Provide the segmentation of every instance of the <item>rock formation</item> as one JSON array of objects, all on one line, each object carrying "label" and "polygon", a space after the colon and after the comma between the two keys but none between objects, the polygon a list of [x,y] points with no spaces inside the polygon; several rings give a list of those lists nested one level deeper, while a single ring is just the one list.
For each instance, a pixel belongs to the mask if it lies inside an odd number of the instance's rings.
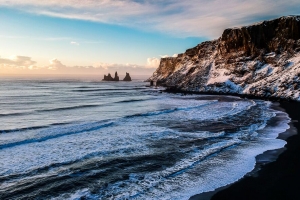
[{"label": "rock formation", "polygon": [[119,81],[119,77],[117,72],[115,72],[114,82],[115,81]]},{"label": "rock formation", "polygon": [[110,73],[108,73],[107,77],[105,74],[104,77],[103,81],[113,81],[115,79],[112,78]]},{"label": "rock formation", "polygon": [[104,77],[103,81],[119,81],[119,77],[117,72],[115,72],[115,76],[113,79],[110,73],[108,73],[107,77],[105,74]]},{"label": "rock formation", "polygon": [[125,81],[132,81],[130,76],[129,73],[126,72],[126,75],[124,79],[122,80]]},{"label": "rock formation", "polygon": [[231,93],[245,94],[263,97],[276,97],[296,100],[300,101],[300,16],[288,16],[272,20],[266,21],[243,27],[226,29],[219,39],[202,43],[175,57],[162,58],[159,67],[149,79],[149,81],[157,81],[157,84],[173,88],[182,91],[196,92]]}]

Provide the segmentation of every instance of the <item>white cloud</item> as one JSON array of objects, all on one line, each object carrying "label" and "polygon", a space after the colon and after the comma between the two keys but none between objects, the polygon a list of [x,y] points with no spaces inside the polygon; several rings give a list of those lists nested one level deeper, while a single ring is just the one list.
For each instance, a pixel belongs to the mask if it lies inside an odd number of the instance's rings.
[{"label": "white cloud", "polygon": [[10,58],[0,58],[0,74],[6,73],[17,74],[32,74],[30,73],[39,74],[59,74],[72,75],[76,74],[78,75],[91,74],[95,75],[97,74],[101,75],[109,73],[113,73],[117,70],[120,75],[125,75],[126,71],[133,75],[146,75],[150,76],[154,72],[156,67],[158,67],[159,63],[159,59],[155,58],[151,58],[147,60],[149,65],[143,66],[127,63],[128,64],[105,63],[96,63],[92,66],[69,66],[65,64],[56,58],[50,59],[49,61],[49,65],[43,66],[38,66],[36,62],[31,59],[31,57],[23,56],[13,56]]},{"label": "white cloud", "polygon": [[70,44],[73,45],[79,45],[79,43],[74,41],[71,41]]},{"label": "white cloud", "polygon": [[169,55],[160,55],[161,58],[165,58],[169,57]]},{"label": "white cloud", "polygon": [[87,0],[83,1],[75,0],[51,0],[47,1],[35,0],[13,0],[15,1],[0,0],[0,6],[4,6],[19,9],[28,12],[44,15],[65,18],[87,20],[120,25],[131,26],[144,29],[157,30],[171,34],[182,36],[202,36],[213,37],[220,36],[223,29],[228,27],[248,24],[263,19],[268,19],[284,15],[295,14],[299,14],[300,7],[299,0],[288,0],[284,1],[272,0],[254,0],[250,1],[242,0],[227,0],[225,4],[223,0],[191,0],[187,1],[177,0],[166,0],[162,1],[152,0],[141,1],[131,0]]},{"label": "white cloud", "polygon": [[160,63],[160,59],[158,58],[152,57],[154,58],[148,58],[147,61],[147,65],[148,67],[157,68],[158,67]]},{"label": "white cloud", "polygon": [[59,59],[54,58],[50,60],[49,61],[50,65],[45,67],[46,68],[50,70],[55,70],[64,69],[67,67],[60,62],[62,61],[57,60]]},{"label": "white cloud", "polygon": [[0,67],[5,68],[12,68],[29,69],[33,69],[37,68],[35,66],[36,62],[31,59],[31,57],[23,56],[12,56],[9,58],[0,58]]}]

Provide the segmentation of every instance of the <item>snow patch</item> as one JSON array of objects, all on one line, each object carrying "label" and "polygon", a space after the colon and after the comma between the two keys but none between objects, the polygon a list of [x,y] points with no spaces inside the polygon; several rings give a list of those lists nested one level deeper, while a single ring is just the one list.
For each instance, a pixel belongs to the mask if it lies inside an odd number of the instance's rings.
[{"label": "snow patch", "polygon": [[216,83],[222,83],[228,81],[231,76],[229,75],[225,75],[228,70],[224,69],[216,69],[216,67],[214,63],[213,62],[211,69],[208,81],[207,80],[207,85],[213,84]]}]

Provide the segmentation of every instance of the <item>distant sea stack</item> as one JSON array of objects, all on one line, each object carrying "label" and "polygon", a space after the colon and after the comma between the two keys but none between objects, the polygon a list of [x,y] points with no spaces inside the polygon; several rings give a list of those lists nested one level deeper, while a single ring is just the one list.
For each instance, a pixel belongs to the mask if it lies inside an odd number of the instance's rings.
[{"label": "distant sea stack", "polygon": [[114,82],[115,81],[119,81],[119,77],[117,72],[115,72]]},{"label": "distant sea stack", "polygon": [[225,30],[219,39],[202,43],[175,57],[162,58],[159,67],[147,81],[156,81],[158,85],[166,86],[177,91],[190,92],[237,94],[243,94],[261,97],[271,97],[296,100],[300,102],[300,16],[287,16],[272,20],[260,22],[252,25],[238,28],[230,28]]},{"label": "distant sea stack", "polygon": [[126,75],[124,79],[122,80],[125,81],[132,81],[130,76],[129,73],[126,72]]},{"label": "distant sea stack", "polygon": [[[109,72],[108,75],[104,75],[104,77],[103,81],[119,81],[119,77],[117,72],[115,72],[115,77],[113,78]],[[124,79],[122,80],[125,81],[131,81],[131,77],[130,77],[129,73],[126,72],[126,75]]]}]

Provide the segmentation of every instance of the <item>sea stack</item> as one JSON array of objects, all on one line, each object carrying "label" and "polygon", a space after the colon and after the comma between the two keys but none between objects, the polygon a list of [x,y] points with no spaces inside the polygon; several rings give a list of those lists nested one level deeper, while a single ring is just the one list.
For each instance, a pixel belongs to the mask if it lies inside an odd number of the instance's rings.
[{"label": "sea stack", "polygon": [[126,75],[124,79],[122,80],[125,81],[132,81],[130,76],[129,73],[126,72]]},{"label": "sea stack", "polygon": [[109,72],[107,76],[105,75],[104,74],[104,79],[102,80],[107,81],[113,81],[114,80]]},{"label": "sea stack", "polygon": [[105,74],[104,77],[103,81],[119,81],[119,77],[117,72],[115,72],[115,76],[113,79],[110,73],[108,73],[107,77]]},{"label": "sea stack", "polygon": [[114,81],[119,81],[119,77],[117,71],[115,73]]}]

